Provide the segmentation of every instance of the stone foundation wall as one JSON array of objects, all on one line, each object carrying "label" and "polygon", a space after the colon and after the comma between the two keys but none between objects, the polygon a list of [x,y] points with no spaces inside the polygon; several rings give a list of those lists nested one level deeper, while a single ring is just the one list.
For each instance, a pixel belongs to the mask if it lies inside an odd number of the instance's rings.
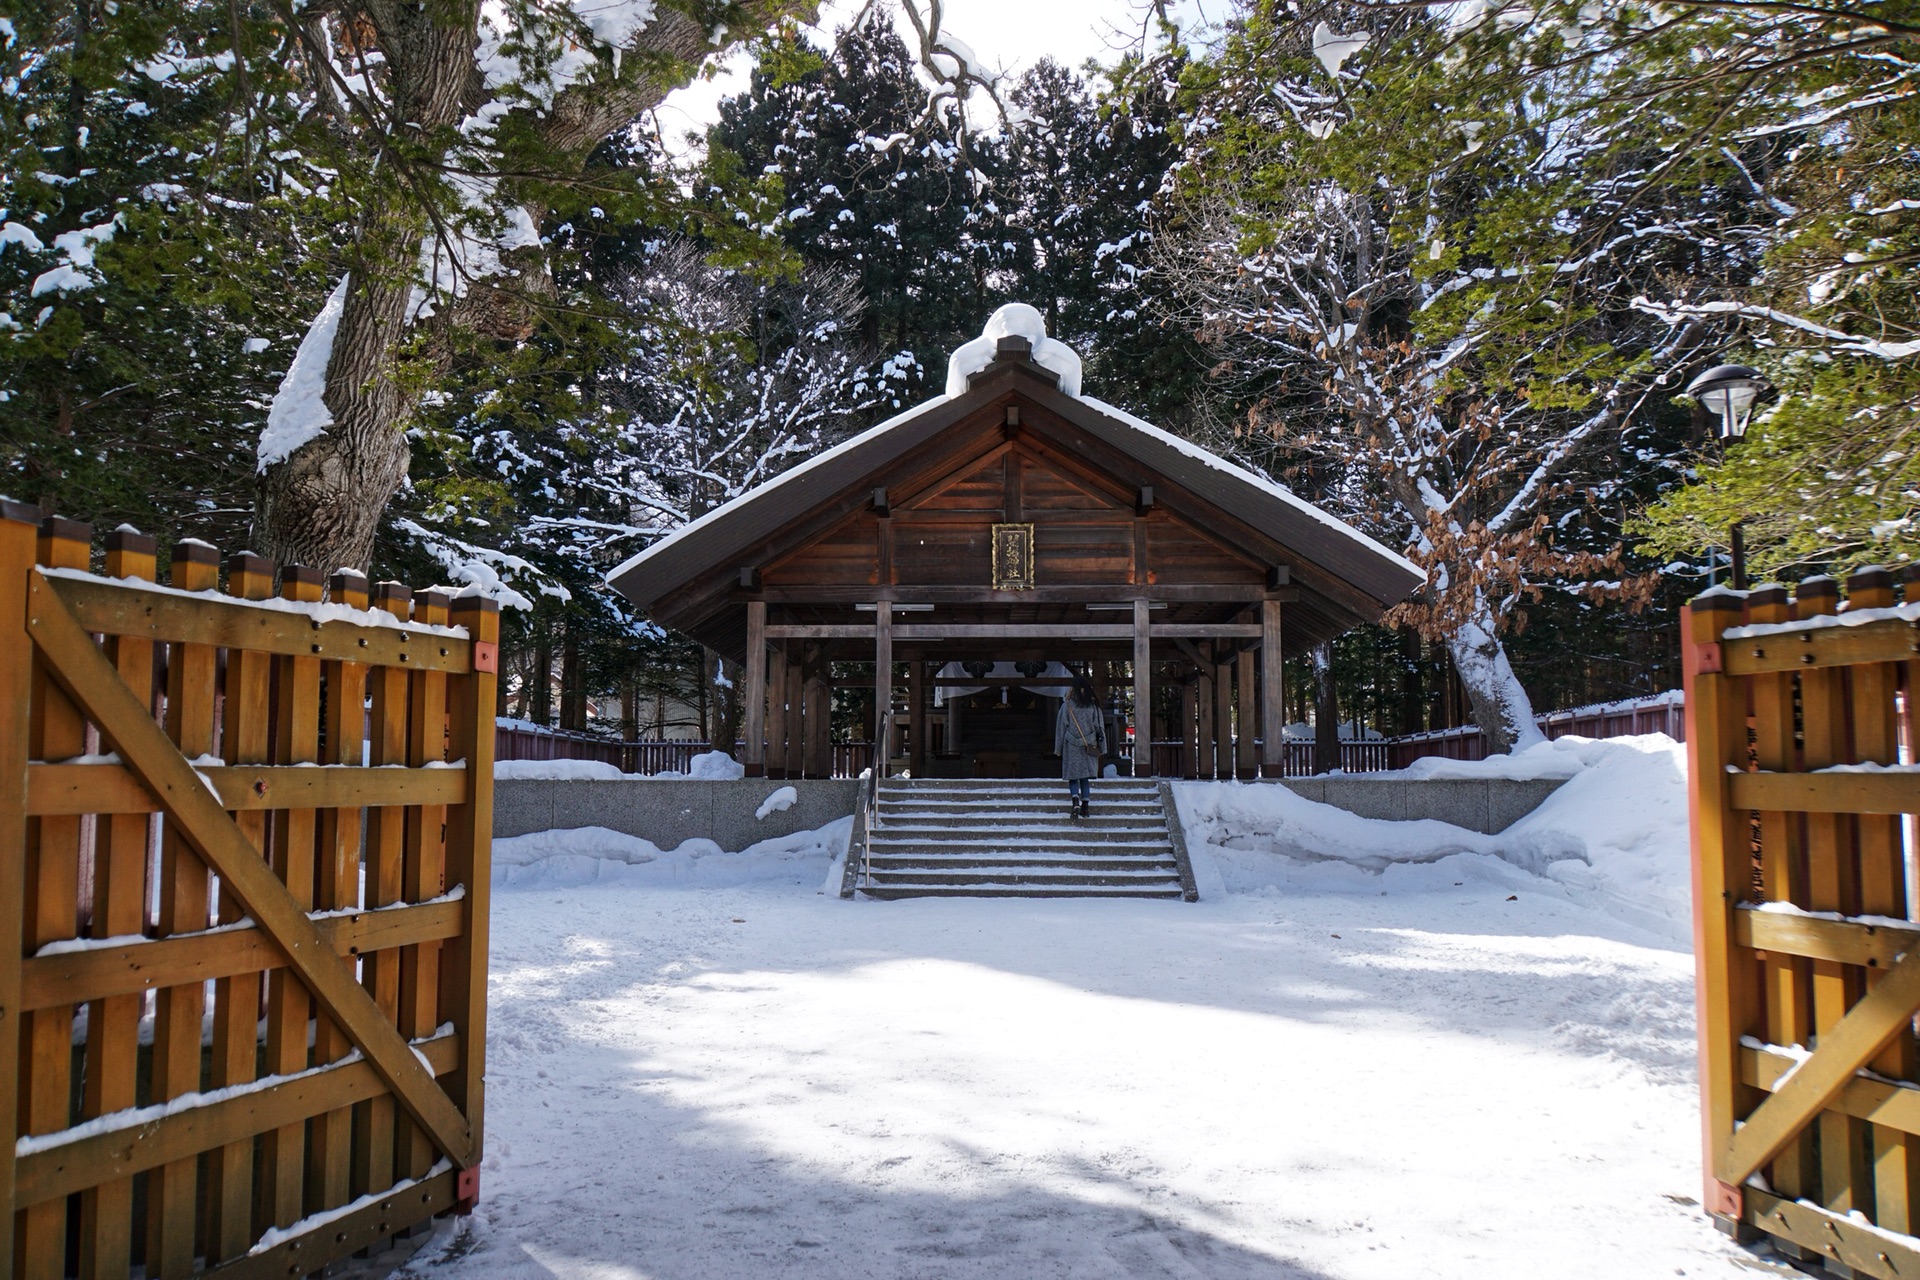
[{"label": "stone foundation wall", "polygon": [[[853,813],[863,784],[857,779],[780,780],[759,778],[727,781],[636,777],[616,780],[497,780],[495,786],[494,836],[507,837],[556,828],[603,827],[648,840],[668,850],[691,838],[708,837],[730,852],[769,838],[818,828]],[[767,797],[783,787],[793,787],[799,797],[791,807],[756,820],[755,813]]]}]

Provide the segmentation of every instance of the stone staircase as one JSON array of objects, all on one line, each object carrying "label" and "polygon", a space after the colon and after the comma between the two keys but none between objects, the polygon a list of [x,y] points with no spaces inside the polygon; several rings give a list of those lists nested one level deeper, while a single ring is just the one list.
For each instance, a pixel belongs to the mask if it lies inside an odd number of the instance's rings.
[{"label": "stone staircase", "polygon": [[1090,818],[1071,819],[1064,782],[1053,779],[890,779],[879,784],[875,825],[865,833],[865,865],[848,869],[852,888],[871,898],[940,897],[1102,897],[1195,899],[1192,876],[1177,826],[1170,826],[1164,786],[1151,780],[1109,779],[1094,781]]}]

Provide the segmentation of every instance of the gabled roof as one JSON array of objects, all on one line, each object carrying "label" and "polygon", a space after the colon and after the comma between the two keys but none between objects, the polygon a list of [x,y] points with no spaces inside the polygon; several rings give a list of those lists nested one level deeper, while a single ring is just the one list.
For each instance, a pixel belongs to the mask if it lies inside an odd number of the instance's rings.
[{"label": "gabled roof", "polygon": [[940,396],[871,428],[717,508],[625,561],[608,575],[608,582],[644,610],[698,576],[736,565],[756,545],[813,510],[859,487],[948,428],[964,420],[1012,390],[1296,551],[1385,609],[1405,599],[1425,578],[1407,559],[1274,482],[1095,398],[1062,394],[1056,374],[1029,360],[1024,339],[1007,338],[994,362],[968,378],[965,394]]}]

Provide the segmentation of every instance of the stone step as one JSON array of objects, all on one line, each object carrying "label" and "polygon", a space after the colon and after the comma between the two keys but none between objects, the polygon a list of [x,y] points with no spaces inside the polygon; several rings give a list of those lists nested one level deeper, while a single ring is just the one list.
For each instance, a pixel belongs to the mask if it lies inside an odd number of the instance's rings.
[{"label": "stone step", "polygon": [[977,853],[918,853],[907,851],[875,852],[868,854],[868,865],[896,868],[911,866],[933,869],[974,869],[982,867],[1015,866],[1032,869],[1057,870],[1178,870],[1170,852],[1148,854],[1107,856],[1095,853],[1011,857],[1000,851],[984,851]]},{"label": "stone step", "polygon": [[1033,885],[1057,888],[1077,886],[1106,888],[1121,887],[1147,887],[1180,889],[1177,873],[1171,871],[1156,874],[1096,873],[1081,875],[1058,875],[1004,867],[975,872],[935,873],[918,872],[876,872],[868,879],[872,885],[937,885],[945,887],[964,887],[1010,885]]},{"label": "stone step", "polygon": [[1055,821],[937,821],[924,814],[903,814],[897,818],[889,818],[873,828],[875,837],[899,837],[900,833],[916,835],[937,835],[945,830],[958,835],[991,835],[1002,832],[1020,837],[1052,837],[1066,841],[1103,841],[1110,838],[1145,837],[1151,835],[1165,839],[1168,824],[1158,818],[1059,819]]},{"label": "stone step", "polygon": [[1116,898],[1179,900],[1183,895],[1177,884],[1169,888],[1150,888],[1142,886],[1109,886],[977,885],[951,886],[928,884],[907,885],[861,886],[858,892],[870,898],[881,900],[895,900],[922,897],[1020,898],[1041,899]]},{"label": "stone step", "polygon": [[[916,797],[899,800],[882,798],[878,806],[880,814],[917,813],[958,818],[976,816],[1004,820],[1027,816],[1066,818],[1071,812],[1065,800],[1055,804],[1013,800],[953,802]],[[1089,804],[1089,816],[1112,817],[1160,816],[1164,810],[1160,804],[1095,798]]]},{"label": "stone step", "polygon": [[1044,855],[1079,856],[1112,856],[1118,854],[1171,855],[1171,842],[1163,837],[1157,840],[1087,842],[1064,840],[1044,841],[934,839],[930,838],[876,838],[869,842],[870,855],[914,853],[931,856],[946,854],[965,855],[993,854],[1012,859]]}]

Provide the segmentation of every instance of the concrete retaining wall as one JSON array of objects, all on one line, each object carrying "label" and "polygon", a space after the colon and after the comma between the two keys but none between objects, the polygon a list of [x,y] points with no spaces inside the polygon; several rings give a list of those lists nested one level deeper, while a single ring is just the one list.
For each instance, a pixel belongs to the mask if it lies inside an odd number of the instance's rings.
[{"label": "concrete retaining wall", "polygon": [[1281,783],[1305,798],[1326,803],[1363,817],[1394,820],[1435,819],[1481,833],[1498,833],[1536,808],[1563,783],[1563,779],[1517,780],[1495,779],[1383,779],[1324,777],[1285,780]]},{"label": "concrete retaining wall", "polygon": [[[639,778],[614,780],[498,780],[495,785],[494,834],[500,838],[551,829],[598,826],[646,839],[668,850],[691,838],[710,838],[727,851],[739,851],[761,840],[821,827],[854,812],[862,783],[856,779],[789,780],[751,779],[729,781]],[[792,786],[799,796],[794,806],[758,821],[754,815],[764,799],[783,786]]]}]

